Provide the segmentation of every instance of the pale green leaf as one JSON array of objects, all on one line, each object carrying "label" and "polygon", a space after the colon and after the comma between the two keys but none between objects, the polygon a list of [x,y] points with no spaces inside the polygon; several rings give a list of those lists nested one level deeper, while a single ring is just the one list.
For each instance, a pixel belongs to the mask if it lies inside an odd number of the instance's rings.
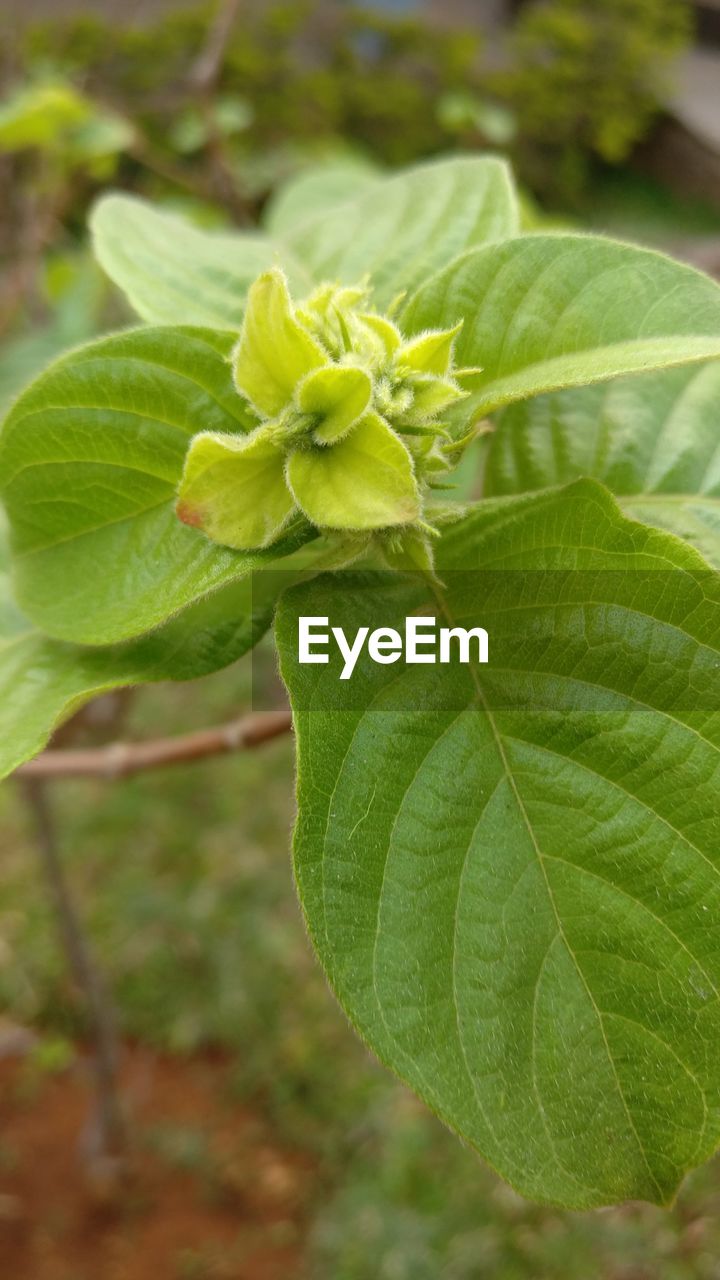
[{"label": "pale green leaf", "polygon": [[189,449],[178,493],[177,513],[183,522],[200,530],[214,541],[228,547],[250,550],[267,546],[276,541],[296,506],[285,482],[283,451],[260,432],[245,437],[204,433],[195,437]]},{"label": "pale green leaf", "polygon": [[282,237],[313,217],[348,201],[369,190],[382,175],[374,164],[360,157],[347,156],[318,163],[281,184],[271,197],[263,213],[263,225],[271,236]]},{"label": "pale green leaf", "polygon": [[494,432],[487,439],[483,489],[489,496],[516,493],[588,476],[599,479],[613,491],[628,514],[651,525],[662,526],[691,542],[715,567],[720,568],[720,363],[708,363],[553,394],[510,406],[499,415]]},{"label": "pale green leaf", "polygon": [[[327,575],[284,596],[276,624],[282,668],[293,702],[299,754],[299,808],[294,860],[300,896],[315,947],[338,998],[368,1045],[520,1191],[538,1200],[583,1209],[633,1198],[668,1204],[684,1174],[713,1153],[720,1135],[720,584],[698,555],[675,538],[626,520],[602,486],[581,481],[568,489],[484,503],[443,538],[437,558],[442,588],[398,575]],[[326,617],[353,641],[357,626],[403,626],[413,613],[489,631],[489,665],[381,666],[365,659],[347,682],[338,680],[341,663],[298,665],[298,615]]]},{"label": "pale green leaf", "polygon": [[297,388],[296,401],[300,411],[318,418],[318,423],[312,431],[314,439],[320,443],[331,444],[347,434],[369,407],[372,394],[372,380],[365,370],[346,365],[334,365],[319,369],[308,375]]},{"label": "pale green leaf", "polygon": [[401,440],[377,414],[369,413],[342,439],[334,445],[297,449],[289,458],[287,469],[288,481],[299,506],[314,524],[331,528],[361,530],[410,523],[419,517],[419,500],[410,455]]},{"label": "pale green leaf", "polygon": [[199,597],[289,551],[312,535],[305,522],[289,528],[276,550],[246,554],[220,547],[180,521],[175,513],[176,492],[191,437],[203,431],[243,434],[252,424],[233,385],[228,357],[234,336],[213,331],[149,328],[131,331],[89,344],[57,362],[20,397],[7,418],[0,436],[0,494],[10,517],[15,569],[15,589],[23,611],[51,635],[81,643],[104,644],[124,640],[155,627]]},{"label": "pale green leaf", "polygon": [[449,372],[455,340],[462,327],[462,320],[452,328],[445,330],[432,330],[421,334],[405,345],[402,354],[403,364],[417,371],[442,376]]},{"label": "pale green leaf", "polygon": [[247,291],[255,277],[280,260],[295,287],[306,293],[312,282],[289,253],[258,233],[223,233],[204,231],[173,214],[159,210],[144,200],[126,195],[112,194],[102,197],[93,210],[90,221],[96,257],[109,277],[124,291],[137,314],[146,321],[159,324],[204,325],[225,329],[240,329]]},{"label": "pale green leaf", "polygon": [[59,148],[70,131],[86,123],[92,116],[95,106],[67,82],[57,80],[24,85],[13,93],[0,105],[0,151],[12,152],[28,148]]},{"label": "pale green leaf", "polygon": [[411,334],[432,327],[448,327],[464,319],[456,344],[457,365],[480,366],[482,370],[472,381],[473,398],[461,411],[482,415],[508,403],[551,390],[602,381],[617,375],[694,362],[720,356],[720,287],[707,276],[655,252],[593,236],[558,234],[527,236],[468,252],[424,284],[409,302],[402,318],[402,327]]},{"label": "pale green leaf", "polygon": [[272,417],[280,413],[291,401],[296,385],[310,371],[327,362],[328,356],[296,318],[285,277],[277,268],[262,274],[251,286],[239,341],[233,353],[233,370],[236,387],[260,415]]},{"label": "pale green leaf", "polygon": [[[318,215],[285,235],[288,246],[318,280],[334,280],[351,285],[368,274],[373,290],[373,304],[383,310],[400,291],[415,289],[428,275],[468,248],[518,233],[517,202],[509,170],[502,160],[483,156],[450,158],[423,164],[379,181],[340,207]],[[437,327],[434,321],[426,327]]]}]

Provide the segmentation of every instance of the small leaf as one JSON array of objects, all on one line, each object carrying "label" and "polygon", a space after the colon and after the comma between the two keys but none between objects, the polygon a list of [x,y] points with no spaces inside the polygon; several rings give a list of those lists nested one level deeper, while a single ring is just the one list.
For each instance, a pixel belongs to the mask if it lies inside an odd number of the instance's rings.
[{"label": "small leaf", "polygon": [[265,547],[277,540],[295,505],[285,481],[283,451],[265,438],[261,430],[246,437],[203,432],[194,438],[189,449],[179,490],[177,514],[183,522],[199,529],[216,543],[241,550]]},{"label": "small leaf", "polygon": [[430,327],[448,327],[464,318],[455,353],[458,365],[482,366],[482,372],[474,377],[472,398],[459,410],[462,417],[483,415],[503,405],[547,391],[606,380],[617,375],[694,362],[720,356],[720,287],[708,277],[658,253],[594,236],[557,234],[526,236],[468,252],[424,284],[408,303],[400,323],[406,333],[420,333]]},{"label": "small leaf", "polygon": [[236,387],[261,416],[272,417],[280,413],[291,400],[297,383],[311,370],[326,363],[328,359],[322,348],[296,319],[286,281],[281,271],[274,269],[260,276],[253,284],[248,294],[247,307],[239,341],[233,353],[233,370]]},{"label": "small leaf", "polygon": [[384,556],[390,568],[404,571],[411,570],[418,570],[432,574],[434,570],[434,558],[432,545],[427,535],[417,528],[412,528],[403,531],[383,548]]},{"label": "small leaf", "polygon": [[448,373],[452,360],[454,342],[464,323],[460,321],[452,329],[431,331],[420,335],[405,345],[402,352],[402,363],[413,370],[442,376]]},{"label": "small leaf", "polygon": [[400,332],[394,323],[385,316],[369,312],[359,312],[358,317],[382,342],[386,356],[391,358],[401,345],[402,339]]},{"label": "small leaf", "polygon": [[410,417],[421,422],[426,419],[433,418],[461,400],[465,399],[469,393],[461,389],[454,381],[431,374],[417,375],[413,380],[413,402]]},{"label": "small leaf", "polygon": [[327,366],[310,373],[298,386],[296,399],[300,412],[318,416],[321,420],[311,433],[318,443],[330,444],[340,439],[353,427],[368,408],[372,394],[372,381],[364,370],[350,366]]},{"label": "small leaf", "polygon": [[410,523],[419,516],[419,501],[410,455],[398,437],[377,414],[370,413],[340,441],[329,448],[297,449],[288,461],[288,481],[299,505],[311,521],[319,527],[360,530]]}]

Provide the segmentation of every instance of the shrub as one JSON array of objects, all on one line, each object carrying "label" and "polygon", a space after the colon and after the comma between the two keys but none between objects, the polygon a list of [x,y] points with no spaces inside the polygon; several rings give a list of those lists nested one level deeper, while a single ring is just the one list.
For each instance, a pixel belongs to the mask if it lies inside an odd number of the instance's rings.
[{"label": "shrub", "polygon": [[583,0],[539,0],[521,15],[511,41],[513,67],[502,83],[516,110],[523,142],[523,166],[539,188],[575,192],[582,185],[591,156],[610,163],[620,163],[646,133],[662,101],[675,57],[685,48],[691,34],[690,9],[685,0],[598,0],[590,5]]}]

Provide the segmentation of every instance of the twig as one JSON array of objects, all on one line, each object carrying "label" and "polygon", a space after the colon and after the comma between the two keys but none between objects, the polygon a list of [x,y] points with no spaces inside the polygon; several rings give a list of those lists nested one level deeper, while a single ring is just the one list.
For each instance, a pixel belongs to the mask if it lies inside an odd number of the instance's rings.
[{"label": "twig", "polygon": [[34,824],[37,847],[54,907],[63,947],[73,979],[82,995],[89,1015],[94,1051],[93,1060],[96,1100],[96,1114],[91,1134],[94,1159],[118,1160],[125,1148],[125,1125],[117,1085],[118,1052],[114,1013],[99,972],[95,965],[81,922],[66,880],[60,853],[55,818],[46,783],[38,777],[26,777],[22,779],[23,792]]},{"label": "twig", "polygon": [[192,68],[189,79],[193,89],[202,94],[208,94],[214,89],[220,73],[225,53],[240,6],[240,0],[221,0],[214,19],[209,29],[206,42]]},{"label": "twig", "polygon": [[292,727],[290,709],[284,708],[243,717],[224,725],[188,733],[180,736],[133,743],[116,742],[100,748],[48,750],[19,768],[17,774],[21,779],[34,780],[74,777],[92,777],[113,780],[157,768],[186,763],[221,754],[253,748],[289,732]]},{"label": "twig", "polygon": [[220,80],[227,50],[240,9],[241,0],[219,0],[214,19],[210,25],[205,43],[191,69],[188,81],[190,90],[197,98],[207,132],[207,153],[210,164],[210,173],[215,189],[215,195],[227,208],[235,219],[244,225],[252,221],[250,208],[238,185],[232,162],[227,153],[226,140],[216,120],[213,98]]}]

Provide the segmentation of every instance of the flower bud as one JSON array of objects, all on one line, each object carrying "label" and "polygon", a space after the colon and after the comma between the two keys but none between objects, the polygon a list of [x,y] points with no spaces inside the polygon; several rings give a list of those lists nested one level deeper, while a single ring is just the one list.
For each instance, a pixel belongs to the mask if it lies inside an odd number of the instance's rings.
[{"label": "flower bud", "polygon": [[404,556],[409,564],[432,564],[423,507],[438,474],[451,467],[450,437],[440,418],[466,395],[458,383],[453,357],[454,340],[461,328],[425,333],[407,340],[391,318],[371,311],[367,286],[321,285],[298,307],[293,306],[284,274],[276,267],[260,276],[250,288],[243,326],[232,356],[234,384],[259,423],[248,435],[201,432],[191,442],[179,491],[177,515],[221,544],[243,550],[271,546],[292,516],[300,511],[318,530],[377,535],[377,544],[393,564]]}]

